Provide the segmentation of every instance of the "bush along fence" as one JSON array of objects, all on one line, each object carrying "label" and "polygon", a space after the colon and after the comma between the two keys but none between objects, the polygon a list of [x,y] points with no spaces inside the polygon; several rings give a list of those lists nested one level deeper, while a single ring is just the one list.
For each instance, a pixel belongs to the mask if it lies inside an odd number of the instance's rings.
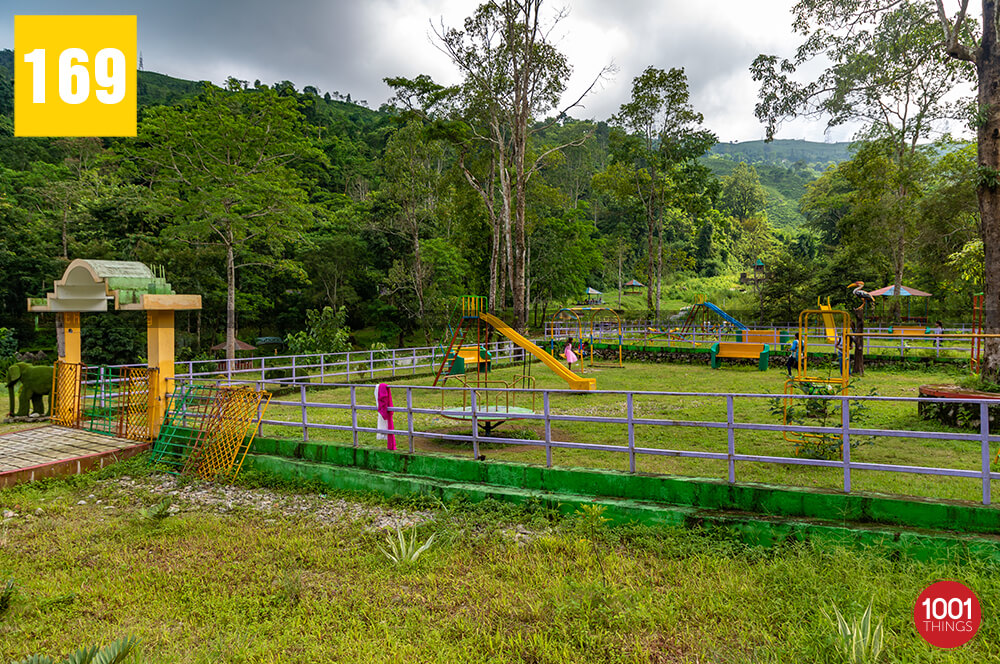
[{"label": "bush along fence", "polygon": [[[954,400],[898,397],[661,392],[655,391],[588,391],[587,399],[601,395],[608,399],[603,408],[611,415],[565,413],[581,396],[567,390],[519,390],[519,399],[533,398],[534,408],[521,408],[516,417],[522,436],[485,436],[479,425],[496,420],[505,390],[395,385],[394,427],[378,428],[373,386],[346,384],[324,386],[324,401],[308,390],[315,385],[297,382],[291,398],[273,399],[267,418],[260,421],[258,435],[307,441],[322,433],[330,443],[358,446],[375,444],[375,434],[392,434],[400,440],[399,449],[414,452],[416,440],[467,445],[472,458],[481,459],[481,445],[515,446],[544,452],[544,466],[552,467],[557,455],[573,452],[572,462],[580,463],[579,451],[593,452],[588,459],[614,469],[623,459],[629,473],[649,472],[650,460],[660,457],[709,460],[724,465],[729,484],[736,483],[739,466],[746,464],[770,464],[791,467],[806,466],[837,469],[843,492],[852,492],[852,478],[856,472],[874,471],[908,475],[964,478],[978,482],[982,504],[991,504],[991,482],[1000,479],[1000,473],[991,471],[991,450],[1000,439],[989,431],[989,406],[997,401],[989,399],[973,400],[980,411],[981,425],[976,433],[870,428],[852,420],[852,411],[896,403],[913,410],[922,402],[942,403]],[[852,450],[876,437],[884,444],[895,438],[913,450],[925,442],[952,441],[965,467],[953,468],[852,460]],[[824,401],[819,409],[828,415],[816,424],[783,424],[764,414],[777,401],[791,402]],[[648,413],[669,412],[666,401],[685,403],[711,401],[721,407],[719,419],[692,420],[651,417]],[[812,455],[784,456],[766,451],[792,448],[782,441],[787,434],[817,441]],[[599,442],[564,441],[556,431],[568,431],[572,426],[600,427]],[[444,430],[436,422],[443,416],[457,419],[467,424],[469,433]],[[683,430],[701,430],[683,447],[676,444]],[[541,433],[537,438],[523,435],[524,424],[537,426]],[[759,417],[737,417],[736,413],[757,412]]]},{"label": "bush along fence", "polygon": [[[308,375],[319,382],[349,382],[423,375],[436,371],[445,352],[441,346],[353,351],[337,353],[268,356],[232,359],[180,361],[175,363],[176,378],[236,381],[259,381],[270,384],[295,381]],[[962,365],[968,363],[969,347],[952,345],[934,346],[933,337],[918,341],[887,339],[876,339],[866,345],[866,364],[873,366],[918,366],[933,363]],[[708,349],[713,342],[738,339],[734,334],[693,332],[684,340],[662,340],[648,341],[637,338],[625,339],[623,343],[623,359],[632,361],[694,363],[707,362]],[[506,340],[486,345],[494,365],[499,366],[520,362],[525,359],[525,350]],[[593,343],[593,349],[599,357],[611,358],[617,351],[616,332],[604,341]],[[833,345],[821,342],[810,342],[810,348],[818,351],[817,357],[834,354]],[[779,344],[769,350],[776,355],[782,354],[787,348]],[[542,348],[550,348],[547,340],[535,340]],[[560,336],[576,336],[561,329]],[[528,356],[527,361],[536,362],[535,358]]]}]

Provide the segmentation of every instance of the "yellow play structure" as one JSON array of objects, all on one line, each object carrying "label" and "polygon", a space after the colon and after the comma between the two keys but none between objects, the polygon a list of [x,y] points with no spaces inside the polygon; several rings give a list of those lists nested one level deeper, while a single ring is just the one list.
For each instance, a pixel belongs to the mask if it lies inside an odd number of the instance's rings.
[{"label": "yellow play structure", "polygon": [[[448,376],[448,363],[454,361],[454,349],[462,344],[467,331],[475,330],[475,341],[478,346],[483,336],[488,341],[489,330],[494,330],[537,358],[558,376],[567,383],[570,389],[587,391],[596,389],[596,379],[582,377],[572,371],[555,357],[516,331],[500,319],[486,312],[486,297],[466,295],[461,297],[462,318],[453,335],[452,339],[436,374],[434,384],[444,375]],[[483,322],[486,326],[485,331],[482,327]]]},{"label": "yellow play structure", "polygon": [[[818,309],[800,311],[798,332],[799,344],[796,375],[784,382],[783,425],[789,424],[788,417],[793,400],[788,396],[798,391],[805,393],[818,393],[847,395],[849,391],[850,372],[849,368],[850,328],[850,315],[846,311],[829,308],[829,303],[825,308],[822,304]],[[810,369],[808,354],[811,329],[819,329],[821,319],[827,339],[834,344],[838,337],[842,340],[842,351],[840,355],[839,376],[824,376]],[[805,445],[822,440],[824,435],[784,430],[783,435],[785,440],[800,445]],[[817,392],[817,388],[823,390],[822,386],[827,386],[823,392]]]},{"label": "yellow play structure", "polygon": [[826,305],[822,304],[819,296],[817,296],[817,306],[822,316],[826,332],[826,337],[827,343],[834,343],[836,338],[835,311],[830,304],[830,298],[828,295]]}]

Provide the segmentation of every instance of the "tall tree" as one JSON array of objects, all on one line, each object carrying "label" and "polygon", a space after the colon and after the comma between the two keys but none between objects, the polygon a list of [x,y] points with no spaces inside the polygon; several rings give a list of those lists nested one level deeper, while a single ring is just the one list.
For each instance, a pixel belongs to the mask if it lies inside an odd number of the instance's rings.
[{"label": "tall tree", "polygon": [[755,168],[743,162],[739,162],[729,176],[724,177],[722,181],[721,202],[724,210],[743,222],[764,210],[767,204],[767,194],[760,182],[759,176]]},{"label": "tall tree", "polygon": [[414,119],[397,131],[389,141],[382,162],[387,177],[381,192],[391,205],[392,210],[383,220],[386,229],[403,237],[410,247],[411,255],[397,259],[398,268],[392,273],[396,276],[389,288],[403,290],[414,302],[413,312],[419,325],[427,326],[425,292],[430,285],[431,272],[422,255],[421,236],[427,237],[434,230],[441,193],[444,152],[441,143],[430,137],[420,121]]},{"label": "tall tree", "polygon": [[[822,52],[835,61],[841,41],[832,35],[864,36],[878,67],[888,73],[909,62],[899,57],[886,57],[895,43],[906,45],[922,35],[932,35],[925,30],[928,24],[936,24],[936,35],[923,43],[921,59],[949,57],[957,64],[970,63],[970,67],[947,70],[950,81],[926,78],[927,91],[931,91],[943,83],[948,90],[966,75],[976,82],[978,90],[973,124],[977,134],[978,170],[977,194],[985,263],[984,280],[986,303],[983,326],[990,333],[1000,333],[1000,60],[997,0],[982,0],[979,24],[969,15],[969,0],[959,0],[949,9],[943,0],[802,0],[795,6],[796,28],[807,37],[796,60],[803,63],[811,52]],[[1000,376],[1000,340],[987,339],[982,367],[983,375],[995,380]],[[771,136],[781,113],[768,112],[782,92],[779,85],[763,95],[758,114],[767,120]],[[901,85],[905,79],[896,77],[871,90],[922,90],[912,85]],[[922,21],[909,27],[894,19],[905,11],[914,12]],[[773,70],[778,61],[768,55],[770,62],[759,59],[755,65]],[[832,88],[830,80],[813,84],[816,91]],[[781,68],[794,70],[795,63],[782,63]]]},{"label": "tall tree", "polygon": [[[439,103],[450,107],[452,120],[460,120],[462,125],[453,135],[460,143],[459,161],[468,182],[479,194],[488,211],[493,229],[492,259],[490,265],[490,307],[497,307],[497,292],[503,261],[507,264],[513,303],[515,328],[524,329],[527,322],[527,213],[528,183],[549,154],[584,140],[584,136],[532,153],[531,137],[556,123],[588,93],[606,69],[573,101],[559,105],[572,69],[565,56],[552,44],[552,31],[565,14],[558,12],[549,24],[542,17],[543,0],[498,0],[481,4],[460,29],[442,26],[435,31],[441,47],[462,75],[462,85],[450,91],[433,85],[428,78],[387,80],[398,90],[398,97],[412,107],[411,98],[418,96],[425,111]],[[481,167],[473,168],[470,162],[478,151]],[[539,124],[535,121],[548,115],[553,119]]]},{"label": "tall tree", "polygon": [[[647,307],[659,317],[660,296],[663,262],[663,213],[670,191],[689,171],[684,168],[718,141],[710,131],[700,128],[704,118],[691,107],[687,79],[682,69],[673,68],[667,71],[650,66],[633,80],[632,96],[611,120],[617,131],[612,132],[614,160],[624,165],[632,185],[634,195],[642,202],[647,225]],[[653,297],[654,283],[656,302],[654,307]]]},{"label": "tall tree", "polygon": [[140,124],[137,140],[123,144],[124,154],[137,165],[141,178],[159,197],[162,213],[169,219],[169,233],[195,246],[220,248],[224,254],[226,282],[226,352],[229,359],[235,358],[237,271],[250,266],[297,269],[284,255],[285,244],[293,240],[312,217],[304,179],[291,165],[297,160],[324,158],[312,145],[295,97],[283,97],[267,87],[248,89],[245,83],[230,79],[226,90],[208,85],[199,97],[187,105],[152,108]]}]

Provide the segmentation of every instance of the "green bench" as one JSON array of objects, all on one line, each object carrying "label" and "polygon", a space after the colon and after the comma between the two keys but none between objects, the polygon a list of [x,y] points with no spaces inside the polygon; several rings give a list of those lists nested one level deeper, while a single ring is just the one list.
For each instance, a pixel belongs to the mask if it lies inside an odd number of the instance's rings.
[{"label": "green bench", "polygon": [[759,371],[767,371],[769,359],[769,344],[759,343],[733,342],[716,342],[711,348],[711,366],[714,370],[720,366],[719,359],[723,358],[744,359],[757,359]]}]

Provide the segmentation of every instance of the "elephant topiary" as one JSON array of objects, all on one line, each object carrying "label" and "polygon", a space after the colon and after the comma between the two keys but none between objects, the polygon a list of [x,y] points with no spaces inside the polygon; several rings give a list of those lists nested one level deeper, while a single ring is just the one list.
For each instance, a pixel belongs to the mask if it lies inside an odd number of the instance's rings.
[{"label": "elephant topiary", "polygon": [[10,366],[7,373],[7,385],[9,392],[9,416],[14,416],[14,390],[19,381],[21,385],[19,405],[15,416],[24,417],[29,415],[29,404],[32,414],[47,415],[48,411],[44,409],[43,396],[49,394],[49,408],[51,408],[51,394],[53,375],[53,366],[36,366],[20,362]]}]

